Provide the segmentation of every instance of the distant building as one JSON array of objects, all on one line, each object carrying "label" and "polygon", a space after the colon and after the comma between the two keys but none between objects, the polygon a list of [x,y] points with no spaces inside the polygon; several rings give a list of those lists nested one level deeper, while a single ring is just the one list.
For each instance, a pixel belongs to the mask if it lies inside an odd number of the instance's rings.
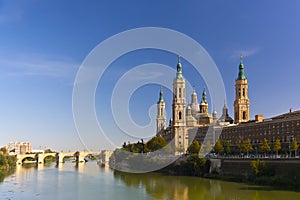
[{"label": "distant building", "polygon": [[32,147],[29,142],[10,142],[7,146],[7,147],[9,154],[13,155],[20,154],[24,154],[32,152]]},{"label": "distant building", "polygon": [[238,76],[235,82],[234,120],[229,116],[227,107],[225,103],[224,104],[221,117],[219,119],[215,108],[211,116],[208,112],[209,105],[206,96],[206,92],[204,88],[200,104],[198,103],[197,94],[194,88],[191,98],[191,103],[186,105],[185,80],[182,74],[182,66],[178,58],[176,77],[173,82],[173,93],[172,116],[169,122],[169,126],[166,128],[166,120],[165,109],[166,105],[163,99],[163,93],[161,88],[160,95],[157,105],[158,114],[157,115],[157,135],[161,135],[165,140],[169,142],[173,139],[173,144],[177,152],[181,153],[185,152],[190,144],[195,140],[203,143],[204,139],[209,140],[212,147],[218,138],[222,140],[228,140],[234,149],[245,139],[250,139],[254,149],[258,150],[264,138],[268,139],[270,147],[278,138],[282,144],[282,152],[290,151],[291,143],[295,138],[299,143],[300,139],[300,111],[293,111],[267,119],[263,119],[263,115],[256,115],[254,120],[250,120],[250,101],[248,95],[248,82],[244,71],[245,67],[241,56],[239,67],[239,71]]}]

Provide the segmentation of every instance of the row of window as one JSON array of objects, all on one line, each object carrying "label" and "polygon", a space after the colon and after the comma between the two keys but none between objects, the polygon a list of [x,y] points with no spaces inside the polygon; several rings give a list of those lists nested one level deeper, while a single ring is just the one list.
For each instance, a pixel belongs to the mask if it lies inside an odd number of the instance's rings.
[{"label": "row of window", "polygon": [[185,89],[183,88],[177,88],[177,91],[175,91],[175,96],[176,94],[177,98],[181,98],[185,96],[182,94],[185,94]]}]

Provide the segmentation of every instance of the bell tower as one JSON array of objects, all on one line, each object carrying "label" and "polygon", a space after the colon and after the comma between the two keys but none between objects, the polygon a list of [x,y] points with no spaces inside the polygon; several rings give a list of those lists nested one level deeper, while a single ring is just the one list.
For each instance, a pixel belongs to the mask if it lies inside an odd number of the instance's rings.
[{"label": "bell tower", "polygon": [[248,97],[248,84],[247,79],[245,75],[244,70],[243,58],[241,55],[240,59],[239,70],[238,78],[236,79],[235,86],[236,93],[235,95],[236,97],[234,103],[234,119],[235,123],[247,122],[250,118],[250,101]]},{"label": "bell tower", "polygon": [[186,89],[185,80],[183,76],[182,75],[182,66],[180,62],[180,56],[178,56],[177,71],[176,76],[173,81],[173,103],[172,107],[173,121],[173,128],[175,147],[175,151],[181,153],[185,153],[187,149],[188,145],[188,140],[186,128]]},{"label": "bell tower", "polygon": [[157,135],[162,129],[163,131],[166,127],[166,113],[165,104],[164,100],[163,95],[162,87],[160,88],[159,99],[157,103],[157,120],[156,118],[157,124]]},{"label": "bell tower", "polygon": [[208,112],[208,104],[206,96],[206,92],[205,87],[202,94],[202,97],[201,102],[199,108],[200,106],[200,113],[204,113],[207,114]]}]

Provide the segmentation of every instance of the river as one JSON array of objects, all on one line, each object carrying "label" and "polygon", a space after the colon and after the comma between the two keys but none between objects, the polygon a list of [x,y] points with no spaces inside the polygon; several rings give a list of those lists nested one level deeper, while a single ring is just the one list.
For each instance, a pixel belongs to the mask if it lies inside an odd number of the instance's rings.
[{"label": "river", "polygon": [[118,173],[108,168],[99,167],[95,162],[88,162],[82,164],[66,163],[56,166],[55,164],[32,166],[30,167],[18,166],[15,173],[5,178],[0,185],[0,199],[32,200],[33,199],[52,200],[59,199],[63,200],[70,199],[83,199],[87,200],[92,199],[126,200],[145,199],[188,200],[186,199],[213,200],[280,200],[284,199],[291,200],[300,200],[300,193],[289,191],[282,191],[274,190],[264,187],[251,186],[243,184],[204,179],[196,177],[185,177],[167,176],[156,173],[142,174],[134,174]]}]

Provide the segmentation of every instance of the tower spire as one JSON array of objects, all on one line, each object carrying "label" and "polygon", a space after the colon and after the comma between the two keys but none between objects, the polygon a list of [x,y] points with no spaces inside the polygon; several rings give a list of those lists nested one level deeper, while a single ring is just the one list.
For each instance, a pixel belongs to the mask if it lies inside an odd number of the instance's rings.
[{"label": "tower spire", "polygon": [[182,78],[182,66],[180,62],[180,55],[178,55],[177,71],[176,76],[178,78]]},{"label": "tower spire", "polygon": [[156,120],[157,124],[156,122],[157,128],[157,134],[159,134],[162,129],[163,131],[166,127],[166,118],[165,103],[163,97],[162,85],[161,87],[160,85],[159,101],[158,99],[157,106],[157,116]]},{"label": "tower spire", "polygon": [[202,95],[202,99],[201,103],[207,103],[206,94],[206,89],[204,88]]},{"label": "tower spire", "polygon": [[247,79],[244,72],[244,70],[243,57],[244,56],[240,55],[240,61],[239,68],[239,72],[237,80],[246,80]]},{"label": "tower spire", "polygon": [[163,102],[164,102],[163,94],[162,87],[161,85],[160,87],[159,99],[158,103]]}]

